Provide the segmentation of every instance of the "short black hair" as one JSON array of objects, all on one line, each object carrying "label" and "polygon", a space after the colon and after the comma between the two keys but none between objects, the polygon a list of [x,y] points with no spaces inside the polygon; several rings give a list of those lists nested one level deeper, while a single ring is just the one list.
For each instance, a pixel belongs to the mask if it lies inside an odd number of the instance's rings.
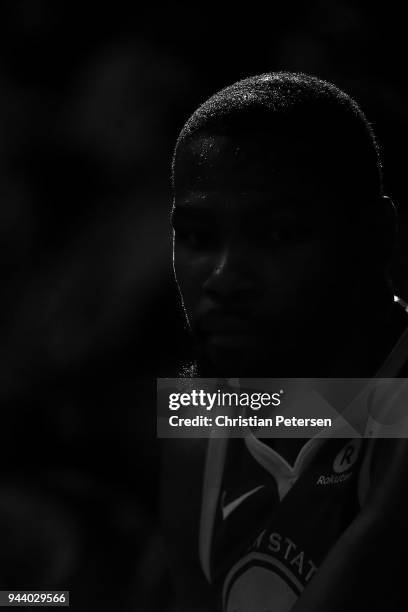
[{"label": "short black hair", "polygon": [[172,169],[173,189],[175,185],[175,174],[180,150],[190,141],[201,135],[223,135],[233,137],[248,134],[258,134],[264,138],[271,137],[272,146],[285,143],[287,154],[290,149],[287,145],[295,139],[311,144],[314,155],[306,163],[317,165],[328,179],[332,177],[336,180],[340,191],[352,189],[354,194],[366,201],[381,196],[383,191],[382,165],[380,151],[373,129],[358,104],[353,98],[331,83],[303,73],[272,72],[243,79],[223,89],[211,97],[198,108],[187,121],[179,134],[173,156]]}]

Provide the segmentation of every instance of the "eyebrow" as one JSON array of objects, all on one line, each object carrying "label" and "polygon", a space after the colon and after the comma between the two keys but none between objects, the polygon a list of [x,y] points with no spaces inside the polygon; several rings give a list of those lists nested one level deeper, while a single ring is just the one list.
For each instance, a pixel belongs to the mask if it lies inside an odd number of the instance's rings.
[{"label": "eyebrow", "polygon": [[179,219],[200,219],[202,220],[213,216],[213,211],[206,206],[194,206],[183,204],[178,204],[173,207],[170,216],[171,223],[173,224]]},{"label": "eyebrow", "polygon": [[[297,202],[290,200],[284,203],[279,201],[273,202],[268,198],[262,198],[262,194],[258,194],[261,196],[259,201],[253,201],[248,207],[244,214],[265,219],[269,219],[279,221],[286,221],[303,220],[309,216],[308,208],[302,206]],[[216,195],[201,194],[194,192],[191,195],[177,201],[173,206],[171,213],[171,222],[174,223],[175,218],[190,219],[203,219],[215,216],[220,212],[219,202]],[[248,192],[242,192],[243,196]]]}]

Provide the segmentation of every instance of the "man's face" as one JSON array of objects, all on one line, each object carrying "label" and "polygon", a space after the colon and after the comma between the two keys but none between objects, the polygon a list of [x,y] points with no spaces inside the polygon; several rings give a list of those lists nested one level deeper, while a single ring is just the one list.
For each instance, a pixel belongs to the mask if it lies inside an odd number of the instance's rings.
[{"label": "man's face", "polygon": [[174,268],[189,325],[194,338],[202,374],[227,376],[306,375],[308,361],[313,362],[317,348],[328,332],[330,319],[343,301],[343,294],[350,281],[349,274],[351,266],[347,252],[346,224],[329,198],[336,199],[310,162],[311,150],[299,143],[276,153],[255,137],[232,140],[221,136],[202,136],[182,148],[176,168],[176,190],[173,214],[174,236]]}]

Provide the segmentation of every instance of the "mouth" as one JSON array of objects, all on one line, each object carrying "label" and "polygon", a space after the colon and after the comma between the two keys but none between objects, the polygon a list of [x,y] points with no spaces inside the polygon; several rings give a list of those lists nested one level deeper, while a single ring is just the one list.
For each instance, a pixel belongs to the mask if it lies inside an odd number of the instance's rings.
[{"label": "mouth", "polygon": [[199,322],[198,328],[199,334],[206,344],[214,348],[238,349],[247,348],[256,345],[259,341],[259,333],[254,323],[250,318],[239,315],[235,315],[212,313],[203,317]]},{"label": "mouth", "polygon": [[211,347],[215,349],[244,350],[242,349],[248,350],[257,346],[259,339],[257,335],[249,332],[232,331],[230,332],[218,332],[210,333],[206,336],[207,344]]}]

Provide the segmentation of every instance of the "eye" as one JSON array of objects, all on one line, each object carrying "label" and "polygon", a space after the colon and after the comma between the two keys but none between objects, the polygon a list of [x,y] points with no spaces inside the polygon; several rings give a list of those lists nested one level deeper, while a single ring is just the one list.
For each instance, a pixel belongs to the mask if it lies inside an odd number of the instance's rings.
[{"label": "eye", "polygon": [[201,227],[174,227],[177,241],[186,248],[197,251],[208,250],[214,246],[215,242],[215,237],[209,229]]},{"label": "eye", "polygon": [[305,240],[311,236],[312,232],[311,228],[304,224],[300,223],[292,223],[289,225],[284,225],[272,228],[272,231],[270,231],[270,236],[272,243],[276,244],[287,245],[285,244],[299,243]]},{"label": "eye", "polygon": [[252,233],[252,240],[257,243],[258,246],[263,246],[271,248],[275,248],[289,246],[293,244],[299,243],[308,238],[310,233],[306,227],[301,224],[279,225],[275,223],[271,224],[266,222],[264,225],[256,227]]},{"label": "eye", "polygon": [[271,231],[270,236],[273,242],[278,243],[286,243],[294,241],[299,237],[299,233],[298,228],[294,227],[287,227],[283,228],[278,228]]}]

